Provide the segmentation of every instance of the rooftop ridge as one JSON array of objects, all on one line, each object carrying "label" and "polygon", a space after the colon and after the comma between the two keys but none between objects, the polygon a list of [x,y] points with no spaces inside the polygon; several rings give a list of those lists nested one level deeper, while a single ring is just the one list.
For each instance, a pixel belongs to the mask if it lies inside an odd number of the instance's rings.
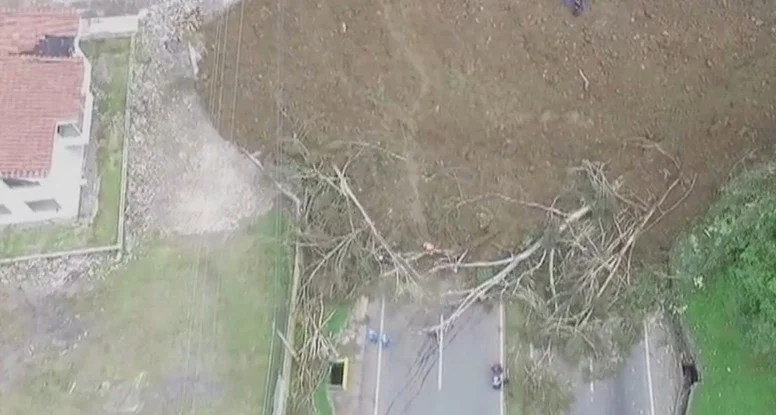
[{"label": "rooftop ridge", "polygon": [[68,16],[80,17],[80,13],[78,10],[70,7],[41,6],[39,7],[24,7],[20,8],[0,7],[0,15],[18,16],[21,15],[45,15]]},{"label": "rooftop ridge", "polygon": [[4,55],[0,54],[0,60],[5,61],[10,60],[19,61],[17,60],[30,61],[46,61],[59,62],[68,63],[66,62],[79,63],[85,61],[84,57],[76,55],[68,57],[44,56],[39,55],[23,54],[12,54]]}]

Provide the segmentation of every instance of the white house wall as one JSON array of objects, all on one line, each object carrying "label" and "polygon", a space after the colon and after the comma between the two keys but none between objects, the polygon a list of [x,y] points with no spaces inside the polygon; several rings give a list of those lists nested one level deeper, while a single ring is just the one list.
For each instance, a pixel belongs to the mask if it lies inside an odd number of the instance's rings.
[{"label": "white house wall", "polygon": [[[83,172],[85,162],[86,146],[90,145],[94,108],[94,97],[91,90],[92,82],[92,67],[80,47],[80,39],[111,37],[111,35],[130,35],[136,31],[138,22],[137,16],[120,16],[112,18],[82,19],[79,26],[79,34],[76,38],[76,55],[84,60],[84,74],[81,92],[85,98],[80,128],[81,140],[61,139],[52,131],[55,138],[50,172],[47,178],[39,181],[39,185],[31,187],[10,188],[0,179],[0,205],[6,209],[0,208],[0,225],[18,224],[52,220],[67,220],[77,218],[79,212],[82,187],[84,183]],[[60,207],[59,211],[43,212],[34,212],[25,204],[29,202],[54,199]],[[11,214],[2,214],[7,209]],[[62,122],[72,122],[72,120],[62,120]],[[83,144],[67,146],[79,142]]]},{"label": "white house wall", "polygon": [[[91,82],[91,64],[85,58],[84,86],[82,90],[85,95],[80,140],[61,139],[52,131],[55,138],[50,172],[47,178],[40,180],[37,186],[17,188],[10,188],[4,182],[0,180],[0,204],[10,211],[10,215],[0,213],[0,225],[17,224],[53,220],[67,220],[77,218],[79,212],[85,159],[85,148],[89,143],[91,135],[94,106],[94,97],[90,90]],[[36,212],[29,208],[26,202],[54,199],[60,207],[59,211]],[[81,145],[67,145],[74,142],[86,143]]]},{"label": "white house wall", "polygon": [[[16,188],[10,188],[4,182],[0,181],[0,201],[11,213],[0,216],[0,225],[16,224],[52,220],[62,220],[73,219],[78,216],[82,181],[82,171],[84,160],[85,146],[75,146],[67,147],[60,142],[55,145],[52,160],[52,167],[49,176],[36,186]],[[30,202],[54,199],[61,208],[57,211],[34,212],[26,203]]]},{"label": "white house wall", "polygon": [[115,37],[127,37],[137,32],[138,28],[138,15],[121,15],[123,16],[100,17],[81,19],[79,27],[80,33],[81,40],[96,39],[101,39]]},{"label": "white house wall", "polygon": [[87,59],[84,59],[85,66],[84,84],[89,86],[85,91],[85,96],[82,121],[81,130],[81,134],[87,146],[91,140],[91,136],[94,108],[94,96],[91,91],[92,74],[91,69],[92,69],[91,65]]}]

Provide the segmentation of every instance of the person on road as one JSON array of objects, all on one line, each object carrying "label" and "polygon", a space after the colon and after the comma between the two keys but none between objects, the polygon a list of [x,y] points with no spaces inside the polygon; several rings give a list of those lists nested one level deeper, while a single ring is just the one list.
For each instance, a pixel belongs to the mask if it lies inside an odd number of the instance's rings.
[{"label": "person on road", "polygon": [[378,342],[384,347],[388,347],[391,341],[385,333],[381,334],[374,330],[370,328],[367,332],[367,339],[370,343],[377,344]]},{"label": "person on road", "polygon": [[505,375],[503,367],[499,362],[491,366],[492,380],[492,387],[497,390],[502,388],[505,383],[509,382]]},{"label": "person on road", "polygon": [[367,337],[370,343],[374,343],[375,344],[378,342],[379,338],[379,334],[374,330],[370,328],[368,331]]},{"label": "person on road", "polygon": [[503,379],[502,375],[494,375],[492,379],[492,387],[495,389],[500,389],[503,385]]}]

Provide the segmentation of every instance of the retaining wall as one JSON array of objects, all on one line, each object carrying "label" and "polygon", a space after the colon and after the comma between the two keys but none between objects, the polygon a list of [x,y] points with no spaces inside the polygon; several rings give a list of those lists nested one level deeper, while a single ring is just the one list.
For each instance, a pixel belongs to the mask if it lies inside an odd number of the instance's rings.
[{"label": "retaining wall", "polygon": [[682,386],[678,395],[677,400],[674,406],[674,415],[686,415],[690,413],[693,395],[700,380],[701,369],[696,358],[695,349],[692,340],[689,336],[689,332],[679,316],[671,316],[670,323],[675,340],[675,344],[680,356],[680,362],[682,366],[683,378]]},{"label": "retaining wall", "polygon": [[89,40],[110,38],[119,37],[128,37],[137,32],[139,19],[137,15],[122,15],[120,16],[85,18],[81,19],[80,24],[80,38],[83,40]]}]

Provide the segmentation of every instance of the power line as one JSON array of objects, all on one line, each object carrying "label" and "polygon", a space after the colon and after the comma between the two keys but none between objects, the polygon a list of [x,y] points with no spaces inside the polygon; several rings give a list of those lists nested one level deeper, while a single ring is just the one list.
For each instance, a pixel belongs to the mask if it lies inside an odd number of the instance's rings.
[{"label": "power line", "polygon": [[[200,265],[202,258],[202,251],[205,250],[205,258],[208,254],[204,241],[205,235],[197,239],[196,258],[192,267],[194,272],[194,282],[190,302],[197,303],[197,311],[192,307],[188,323],[189,328],[188,331],[187,350],[185,364],[185,371],[188,372],[192,355],[192,345],[194,334],[194,327],[198,318],[202,319],[204,304],[203,300],[196,301],[198,291],[202,289],[200,286]],[[223,71],[223,61],[220,68],[218,63],[221,52],[221,27],[226,25],[225,16],[220,16],[217,22],[216,34],[215,53],[216,58],[215,75],[211,78],[212,82],[209,88],[208,112],[212,114],[212,110],[215,105],[216,90],[218,87],[217,75],[219,70]],[[182,414],[185,400],[186,400],[188,382],[184,382],[182,388],[182,396],[178,414]],[[199,351],[201,344],[201,339],[198,339],[195,354],[195,371],[198,371]],[[191,400],[190,413],[196,412],[196,393],[194,393]],[[201,320],[200,322],[200,332],[201,330]]]}]

